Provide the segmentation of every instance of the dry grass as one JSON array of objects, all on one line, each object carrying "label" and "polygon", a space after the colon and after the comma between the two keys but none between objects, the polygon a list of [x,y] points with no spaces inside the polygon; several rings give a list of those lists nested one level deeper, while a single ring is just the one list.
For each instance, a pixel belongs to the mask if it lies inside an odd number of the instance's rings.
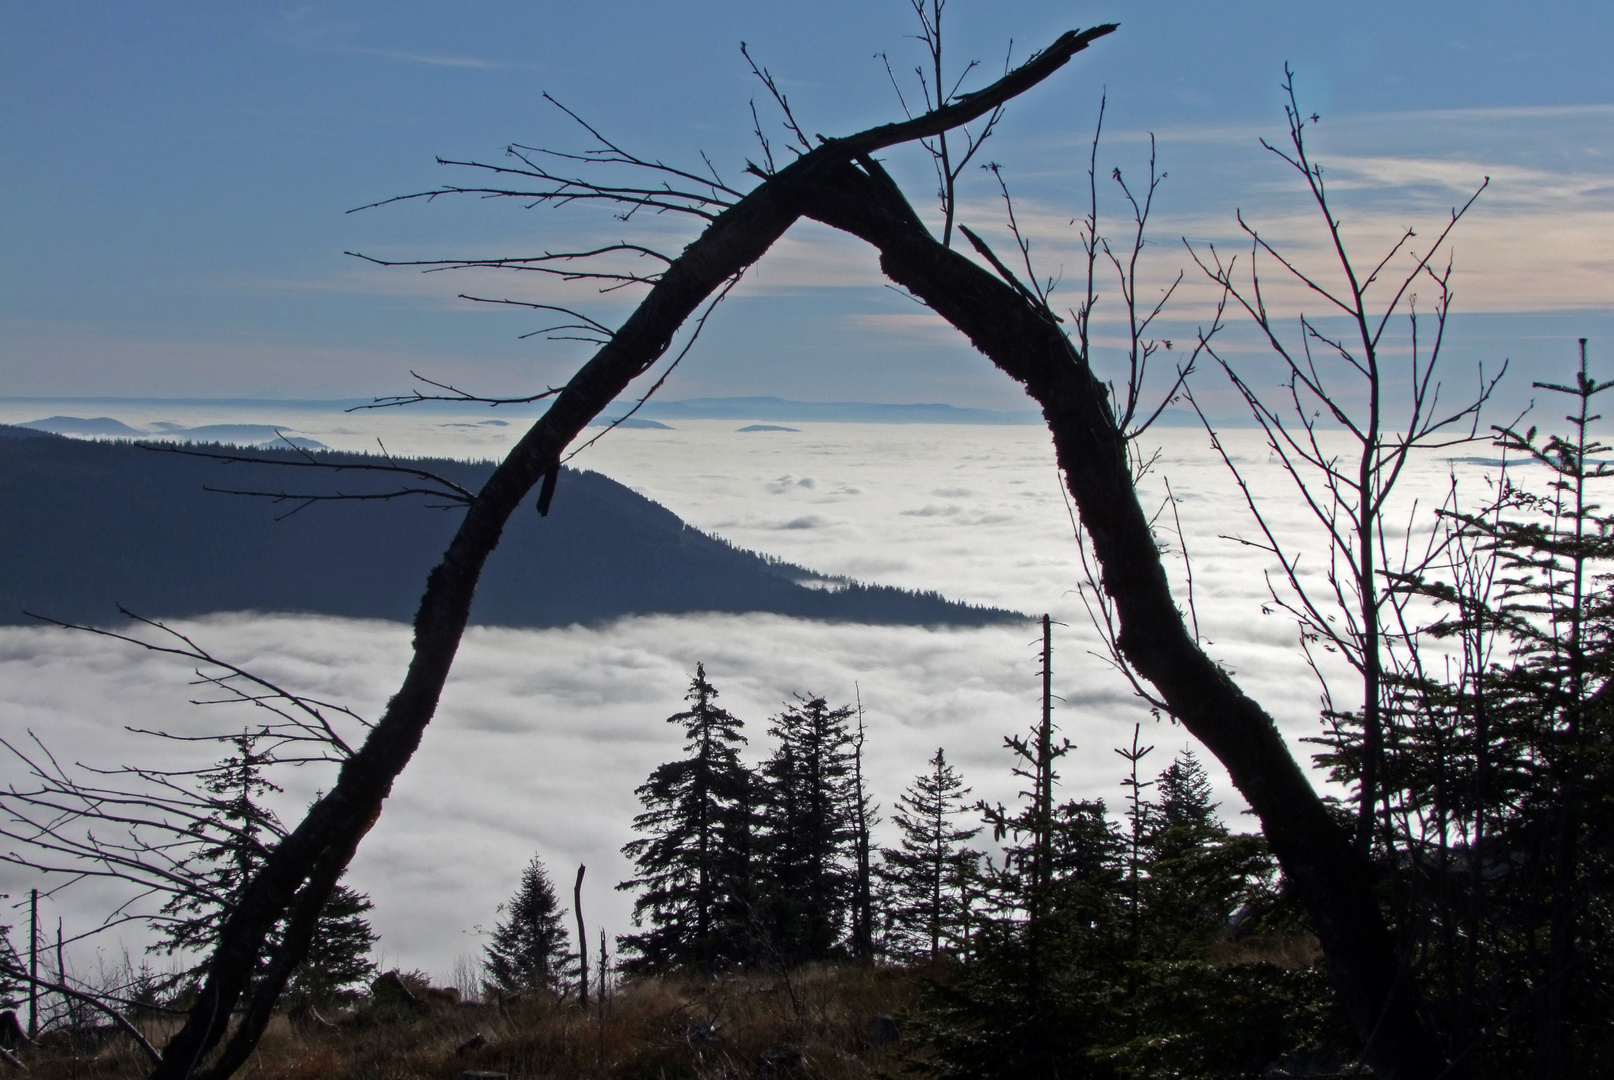
[{"label": "dry grass", "polygon": [[[789,978],[757,975],[708,980],[636,979],[613,993],[603,1014],[546,998],[491,1005],[438,1006],[422,1017],[371,1004],[355,1009],[330,1030],[296,1030],[283,1016],[274,1019],[257,1052],[238,1075],[245,1080],[456,1080],[463,1071],[504,1072],[514,1080],[593,1078],[601,1080],[785,1080],[792,1077],[861,1080],[899,1071],[894,1048],[872,1046],[874,1017],[904,1012],[917,998],[917,977],[913,972],[886,968],[821,966],[793,972]],[[97,1049],[37,1048],[24,1053],[32,1076],[41,1080],[133,1080],[146,1074],[146,1061],[125,1039],[112,1039]],[[480,1034],[482,1045],[462,1050]]]},{"label": "dry grass", "polygon": [[1316,935],[1308,934],[1256,935],[1235,941],[1219,941],[1207,946],[1205,951],[1207,959],[1218,966],[1263,963],[1293,970],[1310,969],[1322,959],[1322,948]]}]

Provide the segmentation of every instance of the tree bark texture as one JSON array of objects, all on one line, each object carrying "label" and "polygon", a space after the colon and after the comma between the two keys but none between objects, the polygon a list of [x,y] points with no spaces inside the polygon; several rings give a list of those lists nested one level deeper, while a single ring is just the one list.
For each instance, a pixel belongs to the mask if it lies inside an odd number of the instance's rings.
[{"label": "tree bark texture", "polygon": [[858,236],[878,249],[882,271],[960,329],[972,343],[1039,403],[1055,444],[1057,459],[1101,566],[1101,586],[1116,605],[1121,624],[1120,649],[1136,671],[1155,686],[1176,717],[1220,760],[1256,813],[1285,874],[1302,896],[1316,924],[1333,979],[1373,1068],[1383,1078],[1434,1080],[1446,1067],[1437,1041],[1421,1017],[1410,973],[1401,962],[1373,895],[1371,868],[1317,795],[1268,714],[1198,647],[1172,597],[1160,555],[1133,485],[1125,436],[1117,427],[1104,386],[1047,310],[985,269],[934,239],[892,180],[867,156],[816,189],[806,214],[821,222]]},{"label": "tree bark texture", "polygon": [[[277,924],[293,909],[293,931],[300,931],[303,912],[318,911],[359,842],[378,817],[392,784],[410,760],[431,720],[462,637],[480,572],[510,517],[584,427],[664,353],[677,331],[704,300],[758,259],[799,216],[799,198],[856,157],[966,124],[1049,77],[1089,44],[1116,29],[1113,24],[1067,34],[989,87],[918,117],[825,142],[773,175],[721,214],[667,267],[636,310],[573,378],[495,470],[468,509],[440,564],[431,571],[414,622],[413,654],[404,681],[363,744],[341,768],[337,781],[266,860],[245,889],[222,929],[195,1004],[150,1075],[151,1080],[190,1080],[223,1037],[251,981],[255,962]],[[269,1017],[262,1001],[275,999],[308,945],[308,933],[284,934],[224,1055],[206,1075],[221,1080],[250,1053]]]}]

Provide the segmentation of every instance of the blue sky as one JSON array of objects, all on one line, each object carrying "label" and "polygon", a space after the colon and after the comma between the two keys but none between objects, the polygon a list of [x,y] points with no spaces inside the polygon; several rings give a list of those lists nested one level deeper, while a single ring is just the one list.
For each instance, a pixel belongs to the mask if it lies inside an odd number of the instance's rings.
[{"label": "blue sky", "polygon": [[[369,268],[341,254],[347,248],[389,257],[525,253],[582,239],[638,236],[609,217],[462,200],[344,213],[366,202],[455,180],[434,156],[497,159],[508,142],[579,147],[576,130],[539,96],[546,90],[639,154],[695,166],[703,149],[731,182],[755,148],[747,102],[759,91],[738,51],[741,40],[777,75],[809,130],[837,135],[899,115],[879,51],[902,73],[919,59],[903,0],[722,3],[58,3],[0,3],[0,396],[322,397],[380,394],[407,387],[409,368],[500,393],[563,377],[582,355],[576,346],[518,337],[538,325],[527,313],[481,309],[455,299],[473,280]],[[1086,150],[1101,92],[1110,102],[1100,164],[1140,176],[1152,131],[1167,179],[1159,197],[1149,275],[1158,282],[1189,263],[1179,239],[1231,241],[1238,209],[1313,256],[1317,238],[1290,175],[1256,141],[1283,135],[1279,85],[1285,61],[1295,65],[1303,106],[1323,115],[1313,141],[1363,251],[1404,225],[1432,226],[1488,174],[1493,185],[1457,234],[1458,295],[1448,358],[1456,366],[1511,358],[1527,372],[1561,375],[1576,336],[1609,339],[1614,317],[1614,92],[1605,75],[1613,18],[1604,5],[1480,3],[953,3],[946,9],[951,53],[993,72],[1069,28],[1116,20],[1122,28],[1013,107],[987,153],[1005,167],[1044,270],[1071,278]],[[882,287],[868,251],[810,226],[794,232],[724,308],[665,393],[672,397],[733,394],[1020,407],[1018,393],[919,309]],[[1001,238],[1002,209],[983,176],[965,190],[965,219]],[[1161,331],[1181,339],[1208,318],[1208,291],[1187,288]],[[934,205],[921,158],[895,151],[890,162],[922,210]],[[648,232],[676,248],[683,225],[651,221]],[[621,300],[583,298],[606,321],[622,312]],[[476,285],[526,297],[522,281]]]}]

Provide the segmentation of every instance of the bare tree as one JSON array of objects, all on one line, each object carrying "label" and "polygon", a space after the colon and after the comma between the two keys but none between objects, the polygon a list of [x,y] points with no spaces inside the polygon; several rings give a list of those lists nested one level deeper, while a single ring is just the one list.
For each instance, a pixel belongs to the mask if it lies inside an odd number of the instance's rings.
[{"label": "bare tree", "polygon": [[[1388,687],[1386,673],[1415,643],[1388,575],[1413,573],[1429,555],[1396,540],[1410,533],[1387,524],[1397,483],[1415,454],[1474,440],[1484,404],[1506,367],[1487,380],[1481,367],[1477,394],[1454,406],[1442,407],[1438,374],[1452,289],[1447,238],[1486,186],[1488,178],[1418,252],[1411,247],[1417,233],[1407,228],[1372,267],[1360,266],[1348,248],[1320,166],[1309,155],[1304,134],[1319,118],[1303,114],[1296,99],[1292,71],[1285,67],[1287,147],[1261,144],[1301,175],[1324,224],[1333,272],[1328,278],[1297,265],[1240,215],[1239,224],[1249,240],[1249,262],[1242,271],[1213,247],[1192,254],[1203,271],[1252,322],[1283,364],[1283,400],[1272,402],[1208,339],[1204,348],[1217,361],[1265,434],[1267,444],[1321,530],[1327,545],[1325,584],[1319,591],[1305,585],[1298,554],[1280,541],[1244,473],[1217,439],[1212,442],[1235,478],[1257,523],[1261,538],[1248,543],[1276,557],[1282,582],[1268,581],[1273,604],[1296,618],[1308,660],[1323,682],[1325,714],[1339,718],[1316,648],[1341,655],[1360,677],[1362,745],[1355,841],[1363,857],[1370,852],[1376,831],[1388,843],[1392,809],[1382,784]],[[1261,261],[1272,263],[1324,305],[1323,317],[1300,315],[1294,338],[1287,337],[1268,305]],[[1410,323],[1404,389],[1397,385],[1395,348],[1384,336],[1401,314]],[[1434,291],[1433,312],[1419,316],[1416,292],[1419,283]],[[1329,329],[1330,317],[1347,323],[1344,333]]]},{"label": "bare tree", "polygon": [[854,882],[851,901],[851,939],[853,955],[866,962],[872,962],[875,955],[873,878],[871,828],[878,823],[877,806],[867,793],[863,769],[863,752],[865,733],[861,696],[858,688],[856,705],[858,724],[853,743],[853,775],[850,790],[853,804],[854,832]]},{"label": "bare tree", "polygon": [[[78,1005],[83,1005],[106,1017],[114,1027],[131,1040],[153,1065],[161,1061],[158,1052],[145,1035],[124,1013],[134,1008],[150,1009],[152,1004],[135,998],[138,987],[132,983],[97,987],[77,984],[66,971],[58,971],[53,978],[50,973],[40,976],[24,958],[19,955],[9,941],[0,942],[0,971],[5,977],[29,984],[35,989],[57,994],[69,1005],[69,1017]],[[0,1056],[15,1068],[26,1070],[26,1066],[7,1049]]]},{"label": "bare tree", "polygon": [[[1092,360],[1092,322],[1103,295],[1104,282],[1112,280],[1126,329],[1124,380],[1106,382],[1110,409],[1125,440],[1134,485],[1151,473],[1159,452],[1147,449],[1144,438],[1167,409],[1185,396],[1188,381],[1217,331],[1223,308],[1218,304],[1211,329],[1202,334],[1185,358],[1170,366],[1163,387],[1157,374],[1161,351],[1172,352],[1174,341],[1154,335],[1154,326],[1174,298],[1184,276],[1180,268],[1151,301],[1143,299],[1144,255],[1155,197],[1167,175],[1158,169],[1152,134],[1145,183],[1135,188],[1118,165],[1109,171],[1129,216],[1121,225],[1126,243],[1112,243],[1101,228],[1098,164],[1107,99],[1101,96],[1087,167],[1087,213],[1081,220],[1079,238],[1085,261],[1084,292],[1075,308],[1067,307],[1078,354]],[[1119,641],[1119,613],[1100,580],[1102,573],[1081,522],[1062,487],[1084,573],[1078,591],[1092,625],[1104,645],[1104,659],[1129,682],[1134,693],[1158,713],[1170,710],[1130,665]],[[1031,284],[1028,297],[1052,310],[1055,279],[1044,277],[1040,283],[1031,258],[1030,241],[1021,233],[1002,172],[994,169],[1008,214],[1008,229]],[[1199,639],[1191,562],[1169,479],[1162,477],[1167,495],[1149,518],[1153,530],[1168,508],[1185,584],[1184,605],[1192,621],[1195,640]],[[1002,276],[1013,277],[977,237],[976,244]]]},{"label": "bare tree", "polygon": [[[950,142],[948,130],[919,141],[931,159],[937,182],[937,198],[943,215],[942,244],[950,246],[958,211],[957,183],[1004,115],[1004,106],[1000,105],[988,113],[976,132],[964,125],[955,130],[965,145],[958,147],[956,139]],[[919,23],[918,37],[926,52],[925,62],[913,68],[919,89],[919,102],[926,113],[957,99],[964,82],[980,62],[971,60],[953,77],[944,63],[943,18],[947,0],[908,0]],[[910,118],[914,115],[888,57],[882,52],[881,57],[900,104]],[[1006,55],[1005,72],[1010,63]]]},{"label": "bare tree", "polygon": [[1151,526],[1136,497],[1128,438],[1117,424],[1107,390],[1046,305],[1007,276],[995,274],[934,241],[885,170],[865,155],[813,191],[807,215],[860,237],[877,247],[884,272],[962,330],[975,346],[1037,399],[1053,437],[1058,462],[1100,567],[1102,590],[1115,606],[1118,649],[1165,707],[1218,757],[1256,813],[1286,875],[1304,899],[1317,926],[1336,987],[1362,1042],[1364,1058],[1377,1070],[1401,1077],[1436,1077],[1445,1069],[1438,1043],[1421,1018],[1409,970],[1400,961],[1373,895],[1371,868],[1340,828],[1283,741],[1272,719],[1200,648],[1174,602]]}]

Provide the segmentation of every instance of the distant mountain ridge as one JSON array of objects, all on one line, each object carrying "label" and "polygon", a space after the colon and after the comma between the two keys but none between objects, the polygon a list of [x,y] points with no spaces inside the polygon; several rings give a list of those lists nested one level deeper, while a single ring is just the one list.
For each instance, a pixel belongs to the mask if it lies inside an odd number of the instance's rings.
[{"label": "distant mountain ridge", "polygon": [[[406,621],[412,619],[426,573],[439,559],[460,518],[457,510],[431,509],[418,499],[319,503],[278,521],[295,504],[205,491],[205,487],[262,490],[376,492],[395,485],[396,476],[224,463],[124,442],[88,441],[0,425],[0,490],[6,525],[0,532],[0,623],[29,623],[24,610],[66,621],[103,623],[116,618],[116,604],[153,618],[245,610],[302,612]],[[477,624],[537,627],[599,622],[634,613],[758,612],[863,623],[977,625],[1022,620],[1019,613],[958,603],[940,596],[835,579],[743,549],[689,527],[672,512],[601,474],[564,469],[547,519],[528,509],[514,516],[485,570],[471,616]],[[494,466],[488,463],[424,459],[410,463],[476,491]],[[364,455],[320,451],[316,459],[341,464],[379,461]],[[254,456],[289,461],[300,459],[291,451],[256,451]]]},{"label": "distant mountain ridge", "polygon": [[[1041,414],[1033,410],[996,410],[935,403],[810,402],[767,396],[711,397],[671,400],[651,399],[634,412],[635,420],[653,421],[708,420],[910,424],[1041,425]],[[305,409],[336,412],[374,405],[373,399],[331,399],[323,400],[267,399],[14,398],[0,397],[0,403],[17,404],[26,402],[97,410],[136,406],[147,409],[164,406],[195,408],[203,406],[274,414],[276,410]],[[460,401],[421,401],[408,405],[411,412],[462,417],[473,411],[487,414],[488,408]],[[100,431],[48,428],[59,433],[108,437],[153,437],[103,415],[89,422],[77,417],[52,417],[47,419],[95,424],[104,421],[129,431]],[[1154,421],[1161,427],[1198,427],[1203,423],[1192,410],[1168,408]],[[494,413],[518,424],[543,414],[545,403],[501,406]],[[1245,414],[1210,417],[1216,428],[1244,428],[1255,423]],[[620,400],[603,412],[599,425],[623,416],[631,404]],[[197,439],[212,427],[184,429],[174,425],[153,425],[188,432]],[[258,443],[262,441],[256,434],[249,438],[219,434],[215,438]],[[651,427],[656,424],[630,423],[627,427]]]},{"label": "distant mountain ridge", "polygon": [[324,449],[326,445],[316,440],[291,434],[286,429],[268,425],[246,424],[214,424],[190,427],[168,422],[153,423],[150,430],[137,429],[110,417],[89,418],[57,415],[16,425],[20,427],[56,434],[82,437],[157,440],[193,443],[229,443],[248,446],[292,446],[304,449]]}]

